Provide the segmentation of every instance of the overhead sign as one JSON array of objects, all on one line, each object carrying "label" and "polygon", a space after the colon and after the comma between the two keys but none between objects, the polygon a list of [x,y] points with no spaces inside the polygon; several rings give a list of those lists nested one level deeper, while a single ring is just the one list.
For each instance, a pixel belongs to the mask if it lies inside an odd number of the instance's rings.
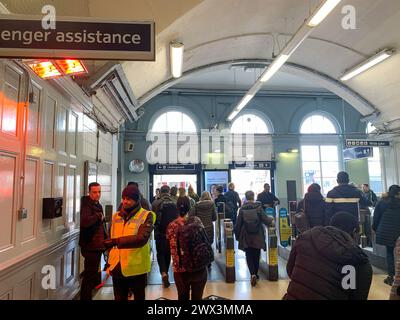
[{"label": "overhead sign", "polygon": [[196,165],[194,164],[157,164],[156,167],[156,171],[192,171],[196,170]]},{"label": "overhead sign", "polygon": [[370,140],[352,139],[346,139],[346,147],[356,147],[360,146],[365,147],[386,147],[390,146],[390,141],[376,141]]},{"label": "overhead sign", "polygon": [[272,170],[274,169],[274,163],[271,161],[256,161],[252,162],[240,162],[242,163],[233,162],[233,167],[234,169],[238,168],[251,169]]},{"label": "overhead sign", "polygon": [[351,148],[343,150],[344,161],[345,160],[350,160],[368,158],[373,157],[373,148],[371,147],[354,147],[356,148]]},{"label": "overhead sign", "polygon": [[93,59],[100,60],[136,60],[155,61],[155,29],[154,22],[105,22],[100,20],[84,18],[63,18],[57,17],[55,29],[42,29],[42,16],[1,15],[0,20],[0,57],[37,58],[48,58],[52,59],[63,58]]}]

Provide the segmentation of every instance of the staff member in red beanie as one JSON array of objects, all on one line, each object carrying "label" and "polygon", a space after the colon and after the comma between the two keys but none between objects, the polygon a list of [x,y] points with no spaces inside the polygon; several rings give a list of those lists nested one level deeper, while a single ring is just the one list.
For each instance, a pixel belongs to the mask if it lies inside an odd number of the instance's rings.
[{"label": "staff member in red beanie", "polygon": [[154,212],[146,210],[141,207],[140,191],[136,186],[130,185],[125,188],[122,193],[122,209],[113,215],[110,233],[111,238],[105,241],[106,248],[111,249],[109,254],[107,271],[113,278],[113,284],[115,300],[127,300],[129,290],[133,289],[134,300],[145,300],[145,290],[147,273],[150,272],[151,265],[150,248],[149,239],[155,222],[156,216]]}]

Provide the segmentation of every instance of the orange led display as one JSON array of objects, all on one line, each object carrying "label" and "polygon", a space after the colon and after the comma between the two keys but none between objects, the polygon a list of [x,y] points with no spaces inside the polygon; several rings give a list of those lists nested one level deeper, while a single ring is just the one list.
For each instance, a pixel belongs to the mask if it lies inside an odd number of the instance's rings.
[{"label": "orange led display", "polygon": [[57,60],[56,62],[64,74],[69,75],[74,75],[88,72],[86,70],[86,69],[81,61],[79,60],[65,59],[67,60]]},{"label": "orange led display", "polygon": [[61,73],[54,64],[50,61],[40,61],[38,62],[28,63],[29,67],[40,77],[44,79],[52,78],[63,75]]}]

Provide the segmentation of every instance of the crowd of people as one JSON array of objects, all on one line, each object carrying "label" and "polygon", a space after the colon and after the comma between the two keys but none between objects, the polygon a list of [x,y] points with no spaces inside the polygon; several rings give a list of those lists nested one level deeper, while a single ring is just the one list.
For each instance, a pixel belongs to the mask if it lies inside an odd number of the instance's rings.
[{"label": "crowd of people", "polygon": [[[232,220],[239,249],[245,252],[252,287],[256,285],[259,279],[258,273],[261,250],[266,250],[265,227],[275,227],[275,220],[266,213],[266,209],[280,204],[280,200],[270,191],[270,185],[266,183],[263,191],[256,196],[252,190],[247,191],[242,202],[232,182],[225,193],[222,186],[215,186],[213,193],[204,190],[199,197],[190,185],[188,189],[165,185],[158,189],[151,204],[142,196],[137,183],[131,182],[122,191],[122,201],[117,212],[113,214],[108,230],[100,201],[101,187],[98,183],[90,183],[88,196],[83,197],[81,203],[81,226],[80,243],[82,254],[85,259],[80,299],[87,300],[92,299],[92,290],[99,281],[98,272],[101,256],[105,251],[108,258],[105,269],[113,280],[114,295],[116,300],[127,300],[131,291],[135,300],[144,300],[147,276],[151,268],[151,254],[150,241],[153,230],[160,274],[164,288],[171,286],[168,271],[172,262],[173,275],[179,300],[201,300],[213,259],[214,223],[217,219],[218,208],[223,204],[224,216]],[[384,282],[392,286],[391,299],[399,299],[400,269],[400,186],[394,185],[379,199],[366,183],[361,190],[349,182],[349,175],[345,172],[338,172],[337,185],[324,197],[318,184],[311,184],[303,199],[298,204],[297,213],[307,220],[307,227],[298,234],[289,256],[287,271],[290,281],[284,299],[291,300],[332,299],[367,300],[372,279],[372,268],[368,257],[359,246],[359,209],[375,206],[372,228],[376,235],[376,243],[386,246],[387,252],[388,276]],[[354,270],[355,279],[349,279],[349,287],[343,288],[344,268]],[[395,263],[395,251],[398,257]]]}]

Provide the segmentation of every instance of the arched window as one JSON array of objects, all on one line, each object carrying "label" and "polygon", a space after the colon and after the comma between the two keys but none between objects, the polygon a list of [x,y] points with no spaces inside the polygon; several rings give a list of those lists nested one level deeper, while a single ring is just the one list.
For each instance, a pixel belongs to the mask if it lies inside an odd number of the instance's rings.
[{"label": "arched window", "polygon": [[169,111],[160,115],[154,122],[151,128],[150,132],[177,132],[192,133],[196,133],[197,129],[195,124],[193,120],[186,114],[182,112],[176,111]]},{"label": "arched window", "polygon": [[305,134],[333,134],[337,133],[337,130],[335,126],[331,120],[323,115],[318,114],[314,114],[305,119],[302,124],[300,129],[300,133]]},{"label": "arched window", "polygon": [[260,117],[254,114],[249,113],[240,116],[234,121],[231,127],[231,133],[234,134],[267,134],[271,132],[266,122]]},{"label": "arched window", "polygon": [[[380,148],[374,146],[373,151],[373,157],[368,159],[368,163],[369,183],[370,187],[373,191],[379,195],[381,195],[383,191],[383,187],[384,183],[382,175],[381,162],[380,152]],[[370,134],[377,129],[375,128],[369,121],[366,128],[366,134]]]},{"label": "arched window", "polygon": [[[331,140],[317,137],[311,142],[302,144],[301,151],[303,182],[304,192],[306,192],[310,184],[317,183],[321,186],[322,193],[326,195],[328,191],[332,189],[336,184],[336,176],[339,171],[339,160],[338,143],[328,143]],[[331,120],[323,114],[313,114],[306,118],[302,123],[300,127],[300,134],[337,134],[338,130],[333,121]]]}]

